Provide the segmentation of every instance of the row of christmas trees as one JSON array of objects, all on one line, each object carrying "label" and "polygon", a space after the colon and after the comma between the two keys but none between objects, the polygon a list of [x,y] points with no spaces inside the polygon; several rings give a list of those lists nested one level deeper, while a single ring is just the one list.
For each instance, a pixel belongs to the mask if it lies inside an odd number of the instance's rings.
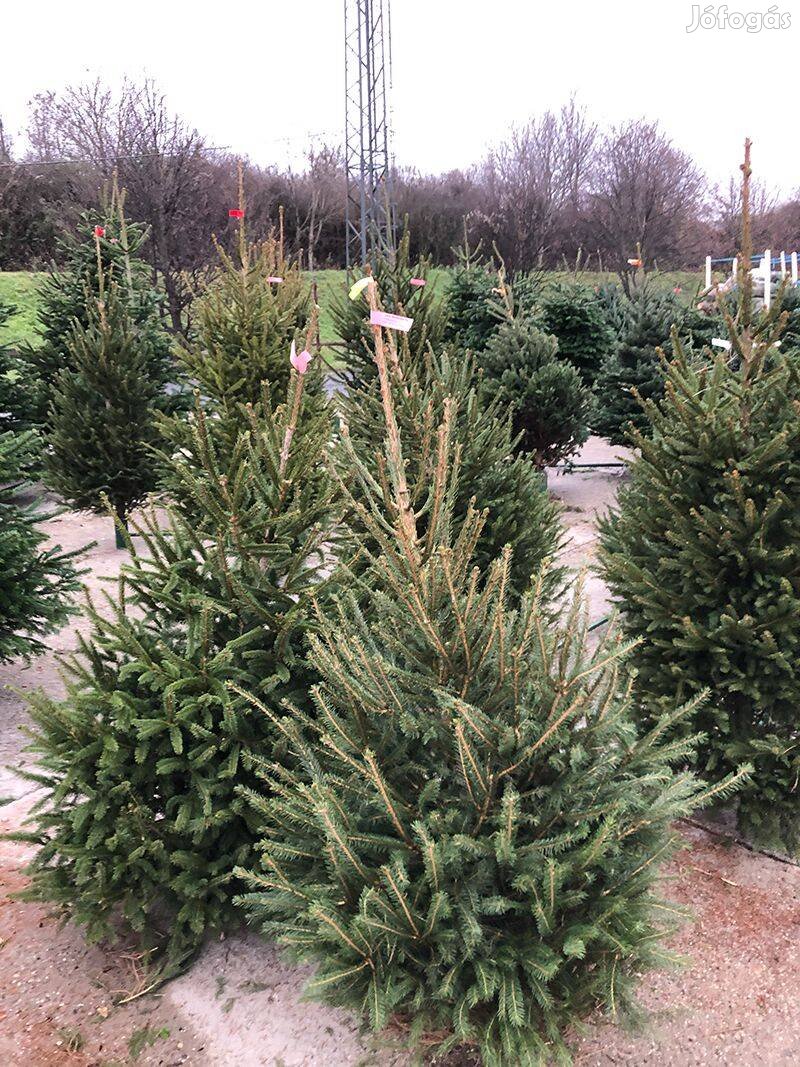
[{"label": "row of christmas trees", "polygon": [[[114,189],[101,226],[85,223],[93,241],[67,242],[62,250],[68,268],[51,274],[41,293],[40,337],[17,353],[0,350],[0,427],[36,428],[44,442],[43,472],[50,484],[76,507],[103,507],[104,492],[122,517],[159,484],[159,471],[141,457],[165,443],[151,416],[154,410],[173,414],[186,407],[186,381],[214,390],[235,405],[242,395],[254,396],[254,385],[276,359],[274,347],[307,298],[298,270],[290,270],[271,314],[286,317],[267,342],[250,340],[251,350],[230,360],[224,369],[208,367],[196,309],[194,328],[176,363],[159,317],[159,301],[148,266],[140,257],[145,234],[124,220],[124,198]],[[668,344],[671,326],[676,324],[683,341],[698,348],[725,329],[720,316],[705,317],[645,283],[628,297],[612,285],[591,290],[579,284],[544,286],[539,276],[515,278],[514,290],[464,245],[462,265],[450,281],[444,298],[431,290],[417,300],[417,315],[409,340],[414,350],[446,344],[478,354],[487,393],[498,395],[513,414],[513,428],[540,466],[568,459],[592,431],[623,444],[630,424],[646,429],[638,398],[660,398],[665,384],[658,349]],[[342,304],[332,310],[351,374],[358,374],[367,336],[362,326]],[[414,271],[431,264],[409,264],[406,239],[394,264],[382,264],[382,277],[397,305],[407,305]],[[225,269],[237,269],[220,247]],[[783,341],[795,340],[794,323]],[[12,310],[0,307],[0,322]]]},{"label": "row of christmas trees", "polygon": [[[687,352],[677,334],[662,401],[646,403],[629,485],[601,530],[603,570],[621,605],[623,638],[612,633],[589,655],[584,607],[553,562],[560,543],[559,517],[542,484],[533,404],[515,436],[504,410],[518,370],[514,354],[553,348],[525,310],[524,286],[494,282],[503,325],[494,317],[486,346],[475,340],[488,304],[465,296],[475,272],[460,286],[461,312],[441,325],[423,264],[383,263],[338,306],[339,327],[353,354],[347,391],[326,402],[314,309],[276,243],[248,246],[241,225],[239,250],[197,302],[195,338],[181,356],[199,390],[191,417],[156,411],[161,506],[129,517],[129,552],[116,595],[88,608],[90,632],[67,667],[68,698],[33,700],[35,779],[45,790],[26,838],[37,847],[28,896],[55,903],[97,938],[125,928],[137,932],[159,978],[182,966],[209,933],[250,921],[317,966],[312,992],[429,1047],[475,1044],[487,1064],[535,1062],[563,1053],[570,1025],[599,1007],[621,1011],[642,968],[662,960],[676,909],[659,897],[658,870],[678,843],[673,820],[734,791],[742,831],[790,850],[797,846],[798,715],[795,671],[800,584],[798,370],[777,342],[786,322],[779,309],[753,317],[747,277],[724,354]],[[126,254],[86,304],[97,354],[124,352],[99,320],[116,299],[126,328],[135,335],[123,282]],[[379,325],[386,311],[414,319],[407,335]],[[485,380],[478,370],[494,362],[502,371]],[[537,395],[558,396],[555,382]]]}]

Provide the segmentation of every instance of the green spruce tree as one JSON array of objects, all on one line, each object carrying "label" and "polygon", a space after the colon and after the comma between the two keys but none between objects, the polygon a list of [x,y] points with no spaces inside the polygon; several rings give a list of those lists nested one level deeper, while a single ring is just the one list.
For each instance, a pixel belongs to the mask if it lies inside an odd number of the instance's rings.
[{"label": "green spruce tree", "polygon": [[[413,358],[423,358],[428,345],[438,346],[444,327],[444,311],[440,297],[431,278],[431,262],[425,256],[413,263],[410,254],[410,235],[407,224],[397,250],[379,256],[371,269],[384,300],[386,311],[410,317],[414,320],[405,342]],[[369,323],[364,314],[366,295],[360,295],[356,301],[350,299],[347,292],[342,292],[332,304],[331,313],[336,331],[344,344],[348,385],[356,385],[374,382],[375,370],[371,352],[371,336]],[[357,278],[352,273],[348,278],[348,288]]]},{"label": "green spruce tree", "polygon": [[[254,862],[255,821],[235,789],[253,782],[250,756],[270,757],[277,735],[270,722],[231,689],[231,682],[248,689],[273,708],[287,698],[307,709],[316,671],[304,661],[305,633],[312,624],[311,597],[324,601],[321,577],[336,550],[334,490],[324,465],[332,426],[326,414],[315,414],[315,432],[295,433],[304,402],[302,375],[294,375],[287,405],[274,411],[266,398],[257,414],[250,408],[248,429],[239,435],[228,478],[214,479],[180,461],[176,473],[197,496],[196,509],[206,513],[203,537],[178,509],[148,511],[132,526],[131,559],[123,568],[118,595],[88,609],[89,633],[66,666],[67,699],[57,702],[41,694],[32,701],[33,751],[42,769],[31,777],[46,790],[25,839],[37,846],[27,898],[56,904],[66,918],[85,926],[91,939],[133,931],[160,979],[178,970],[207,934],[236,924],[231,873],[234,864]],[[198,455],[204,456],[201,410],[196,428]]]},{"label": "green spruce tree", "polygon": [[558,340],[541,331],[533,318],[509,318],[492,337],[480,358],[480,366],[485,377],[488,394],[510,412],[514,433],[518,436],[519,446],[530,455],[539,468],[559,463],[575,453],[587,439],[592,411],[592,396],[576,368],[558,358]]},{"label": "green spruce tree", "polygon": [[[206,471],[213,484],[227,474],[239,435],[250,426],[249,405],[259,412],[266,385],[271,398],[285,396],[291,371],[288,355],[295,339],[309,349],[316,347],[316,309],[310,308],[310,294],[297,263],[286,260],[280,240],[272,233],[262,242],[248,242],[244,214],[238,223],[238,241],[235,255],[230,255],[218,244],[219,265],[193,303],[195,329],[192,338],[178,349],[177,355],[187,377],[195,383],[195,407],[206,413],[202,423],[202,453],[198,452],[197,411],[188,417],[162,417],[158,426],[165,440],[166,463],[162,463],[161,482],[167,496],[201,521],[204,513],[195,509],[196,494],[186,492],[186,480],[175,476],[173,459],[178,456],[195,465],[199,474]],[[305,395],[314,395],[317,407],[321,401],[322,367],[317,359],[306,377]],[[240,172],[240,211],[246,212]],[[304,418],[313,405],[307,401],[303,408]]]},{"label": "green spruce tree", "polygon": [[593,386],[601,368],[613,349],[615,337],[606,320],[603,307],[594,292],[586,286],[574,284],[557,284],[548,289],[541,299],[537,316],[540,327],[546,334],[555,336],[558,342],[558,357],[567,361],[578,370],[587,385]]},{"label": "green spruce tree", "polygon": [[28,657],[43,650],[42,638],[58,630],[67,620],[71,611],[71,595],[79,588],[78,573],[75,568],[76,553],[64,553],[59,546],[45,548],[46,536],[40,524],[52,516],[24,498],[30,487],[24,485],[23,475],[30,467],[36,448],[34,435],[29,432],[17,434],[7,431],[0,433],[0,664],[16,656]]},{"label": "green spruce tree", "polygon": [[[625,632],[640,642],[633,653],[638,697],[645,722],[650,722],[677,696],[682,701],[708,691],[709,701],[697,706],[686,729],[702,731],[703,741],[696,751],[695,767],[716,780],[744,758],[756,766],[750,786],[739,797],[738,818],[741,829],[757,841],[797,852],[800,847],[800,806],[797,789],[800,766],[800,684],[796,667],[800,653],[800,530],[796,519],[800,505],[800,374],[795,359],[776,346],[783,322],[777,303],[768,315],[752,313],[750,271],[740,276],[741,301],[736,319],[727,318],[728,352],[707,352],[704,366],[689,356],[675,331],[663,399],[644,404],[645,430],[632,432],[631,442],[639,451],[615,510],[601,523],[603,574],[619,603]],[[743,263],[749,263],[748,195],[749,145],[745,165],[745,230]]]},{"label": "green spruce tree", "polygon": [[615,444],[625,444],[630,426],[642,430],[647,424],[640,401],[661,398],[664,390],[664,375],[662,363],[662,348],[668,344],[673,324],[682,325],[683,313],[674,298],[648,289],[639,289],[625,306],[625,323],[615,348],[607,357],[596,380],[596,413],[592,422],[592,430]]},{"label": "green spruce tree", "polygon": [[797,356],[800,352],[800,289],[793,287],[785,280],[780,291],[780,305],[782,313],[786,317],[780,339],[782,348],[784,353],[792,352]]},{"label": "green spruce tree", "polygon": [[[125,293],[112,272],[100,275],[100,291],[96,294],[86,293],[86,326],[76,321],[67,347],[69,362],[53,382],[49,427],[45,434],[45,479],[72,507],[104,513],[110,505],[123,525],[130,514],[158,484],[153,451],[162,441],[156,426],[156,413],[165,390],[167,369],[151,352],[149,331],[140,331],[135,319],[130,316]],[[160,377],[153,377],[154,368],[161,371]]]},{"label": "green spruce tree", "polygon": [[[505,277],[505,269],[501,262],[500,272],[496,266],[481,256],[480,244],[475,250],[470,249],[465,226],[464,246],[456,249],[458,264],[450,279],[445,295],[446,316],[442,338],[447,345],[465,351],[482,352],[507,317],[507,307],[499,298]],[[540,289],[537,278],[519,273],[514,277],[513,297],[516,302],[514,313],[521,317],[533,311]]]},{"label": "green spruce tree", "polygon": [[177,354],[187,374],[195,381],[210,413],[232,427],[244,425],[243,404],[259,405],[262,395],[262,383],[267,382],[274,397],[284,397],[289,381],[289,366],[287,355],[291,342],[309,323],[310,293],[297,264],[285,260],[279,240],[272,236],[261,242],[248,243],[243,217],[239,223],[239,236],[236,256],[229,255],[218,243],[219,266],[193,305],[194,335],[190,343],[182,345]]},{"label": "green spruce tree", "polygon": [[[156,380],[175,380],[170,339],[162,326],[161,299],[153,285],[151,267],[140,257],[148,236],[145,227],[127,222],[124,212],[124,196],[115,187],[98,212],[82,214],[76,235],[63,238],[58,247],[58,265],[53,266],[39,293],[37,341],[21,346],[20,355],[24,362],[28,389],[34,406],[36,423],[46,429],[49,425],[49,410],[59,374],[71,367],[73,338],[76,323],[86,330],[93,315],[93,306],[86,298],[86,293],[98,294],[102,278],[114,277],[131,321],[147,352],[149,374]],[[174,410],[179,401],[164,394],[159,403],[164,410]]]},{"label": "green spruce tree", "polygon": [[[715,313],[708,314],[698,308],[696,302],[684,311],[680,324],[680,333],[686,345],[692,349],[694,353],[702,358],[704,349],[711,347],[713,338],[725,338],[727,334],[727,327],[723,315]],[[733,315],[736,310],[735,305],[731,305],[728,310]]]},{"label": "green spruce tree", "polygon": [[290,704],[282,712],[253,700],[285,738],[282,752],[259,760],[267,795],[243,789],[262,825],[260,865],[239,871],[249,888],[241,900],[252,922],[317,968],[308,992],[359,1013],[376,1032],[388,1026],[407,1032],[410,1042],[442,1053],[458,1043],[478,1048],[484,1064],[515,1066],[566,1057],[565,1034],[582,1017],[602,1006],[614,1014],[627,1007],[636,975],[665,956],[660,941],[675,911],[658,898],[658,866],[678,844],[670,823],[706,798],[690,774],[672,769],[689,759],[693,742],[670,738],[686,711],[672,708],[648,734],[637,736],[626,688],[620,684],[620,651],[611,638],[590,658],[584,654],[585,621],[579,601],[566,614],[563,629],[553,629],[536,590],[513,609],[506,603],[512,547],[483,572],[472,565],[483,517],[473,510],[460,525],[453,522],[452,409],[447,402],[438,432],[432,516],[422,535],[412,507],[383,338],[378,333],[375,351],[385,417],[385,477],[379,482],[353,449],[350,478],[370,487],[369,498],[358,501],[377,548],[362,602],[355,574],[312,636],[310,661],[322,676],[311,714]]},{"label": "green spruce tree", "polygon": [[[411,500],[420,532],[428,529],[434,504],[430,493],[436,477],[436,433],[447,406],[451,412],[452,446],[458,451],[457,488],[452,505],[455,528],[466,519],[473,498],[489,511],[475,547],[475,562],[483,568],[500,555],[506,543],[515,545],[510,569],[510,590],[517,596],[526,590],[531,577],[548,558],[552,559],[561,547],[562,535],[558,506],[551,500],[537,467],[528,456],[518,454],[509,416],[502,411],[498,400],[490,403],[474,357],[468,353],[454,357],[445,350],[438,357],[431,349],[423,362],[411,359],[402,347],[398,350],[390,335],[390,379],[395,415],[406,446],[407,478]],[[385,422],[381,400],[374,387],[353,387],[336,399],[349,440],[375,479],[385,478]],[[545,582],[548,596],[555,593],[564,574],[553,566]],[[342,472],[346,477],[350,464],[349,445],[338,451]],[[367,536],[359,521],[359,512],[352,512],[349,520],[361,536]],[[352,490],[357,497],[360,491],[355,485]]]},{"label": "green spruce tree", "polygon": [[[16,432],[32,428],[35,411],[35,403],[26,366],[16,350],[9,344],[0,343],[0,432],[10,430]],[[15,306],[0,301],[0,327],[4,326],[17,310]],[[33,460],[34,449],[27,449],[29,461]],[[29,438],[29,443],[33,445],[33,440]]]}]

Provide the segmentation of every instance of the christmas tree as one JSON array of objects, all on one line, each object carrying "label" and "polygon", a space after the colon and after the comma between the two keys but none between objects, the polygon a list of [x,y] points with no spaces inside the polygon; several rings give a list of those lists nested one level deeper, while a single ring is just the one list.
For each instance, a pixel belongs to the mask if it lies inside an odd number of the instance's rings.
[{"label": "christmas tree", "polygon": [[[446,316],[442,339],[449,345],[465,351],[482,352],[508,315],[506,304],[498,300],[499,286],[505,281],[505,270],[501,260],[500,275],[496,266],[482,258],[480,245],[472,251],[468,243],[465,224],[464,246],[455,250],[458,256],[458,265],[451,278],[445,294]],[[513,298],[516,302],[513,312],[520,318],[533,310],[539,289],[536,278],[518,273],[514,279]]]},{"label": "christmas tree", "polygon": [[[83,214],[79,222],[77,236],[69,236],[60,242],[58,250],[59,267],[53,266],[40,291],[38,305],[38,337],[36,342],[21,347],[20,354],[24,362],[37,425],[49,426],[49,410],[58,375],[71,366],[71,347],[76,323],[84,329],[89,327],[94,309],[86,294],[98,294],[102,278],[114,277],[132,324],[147,350],[149,376],[160,381],[175,380],[170,339],[161,324],[161,299],[153,284],[151,267],[140,257],[147,238],[147,229],[126,221],[124,210],[124,192],[117,191],[116,184],[98,212]],[[164,394],[158,404],[167,412],[180,406],[178,399]]]},{"label": "christmas tree", "polygon": [[[632,432],[631,441],[641,452],[630,467],[630,483],[621,491],[617,509],[601,524],[603,569],[608,584],[619,601],[626,633],[640,641],[633,656],[643,714],[648,722],[678,695],[682,701],[708,691],[709,700],[697,707],[686,727],[704,733],[694,763],[701,772],[716,779],[744,758],[756,766],[750,786],[739,798],[738,816],[740,828],[757,840],[796,851],[800,842],[800,808],[796,791],[800,768],[797,661],[800,650],[800,532],[796,518],[800,502],[800,377],[795,360],[776,346],[783,322],[777,303],[768,314],[753,314],[750,271],[740,275],[740,306],[735,320],[727,315],[729,351],[707,352],[703,365],[690,358],[675,330],[663,399],[644,405],[645,430]],[[745,165],[745,227],[743,264],[749,263],[748,197],[749,145]]]},{"label": "christmas tree", "polygon": [[[703,349],[710,347],[713,338],[724,338],[727,333],[727,327],[722,313],[716,313],[717,309],[712,313],[705,313],[694,304],[684,310],[679,326],[681,337],[686,345],[702,358]],[[736,309],[735,304],[731,304],[728,309],[731,315],[735,314]]]},{"label": "christmas tree", "polygon": [[[430,277],[431,263],[425,256],[412,263],[410,255],[410,235],[406,221],[404,233],[397,249],[379,256],[371,270],[384,296],[384,302],[389,312],[413,318],[413,324],[406,338],[407,347],[414,358],[422,358],[428,345],[437,347],[442,335],[445,319],[444,309]],[[366,297],[362,295],[355,301],[349,298],[347,293],[343,293],[332,303],[331,314],[336,330],[344,345],[348,383],[354,385],[374,382],[375,367],[372,355],[369,324],[364,315]],[[356,275],[350,275],[348,285],[356,281]]]},{"label": "christmas tree", "polygon": [[74,563],[76,553],[63,553],[59,546],[45,548],[46,535],[40,528],[41,523],[53,515],[23,500],[21,475],[29,469],[36,447],[34,435],[29,432],[17,434],[8,431],[0,433],[0,664],[16,656],[28,657],[43,650],[42,637],[58,630],[68,619],[71,609],[70,595],[80,587]]},{"label": "christmas tree", "polygon": [[[271,398],[285,396],[292,367],[285,356],[291,344],[305,332],[305,351],[315,347],[317,326],[316,309],[310,309],[310,295],[297,263],[289,262],[284,256],[281,239],[272,234],[259,243],[247,241],[242,175],[240,167],[238,238],[236,256],[230,255],[217,243],[220,264],[193,304],[194,336],[177,351],[186,375],[196,382],[195,413],[188,418],[160,418],[158,428],[168,443],[169,456],[160,477],[167,496],[191,512],[199,522],[204,514],[193,506],[198,494],[186,492],[186,480],[174,475],[173,457],[181,456],[201,477],[205,471],[214,483],[227,474],[239,435],[249,428],[248,404],[259,412],[266,385]],[[303,416],[310,412],[309,394],[321,401],[322,366],[317,359],[305,377]],[[205,415],[201,425],[198,421],[201,409]]]},{"label": "christmas tree", "polygon": [[351,474],[372,488],[367,502],[358,501],[378,548],[369,577],[369,611],[354,587],[341,593],[312,637],[310,661],[323,677],[313,692],[315,710],[262,708],[286,740],[282,754],[260,760],[267,796],[245,790],[263,827],[260,867],[240,872],[250,889],[241,900],[254,924],[317,967],[308,992],[362,1014],[376,1031],[390,1025],[407,1031],[410,1041],[442,1053],[459,1042],[478,1047],[486,1065],[533,1063],[565,1054],[564,1033],[600,1005],[615,1013],[626,1007],[635,975],[664,956],[658,941],[675,910],[661,902],[655,888],[658,866],[677,844],[669,823],[705,799],[691,775],[671,769],[688,759],[693,743],[670,736],[686,711],[671,709],[651,732],[638,739],[625,686],[620,684],[620,650],[611,638],[589,659],[582,650],[586,627],[579,601],[566,612],[564,629],[552,629],[536,589],[514,609],[506,604],[511,547],[484,572],[472,566],[483,517],[473,510],[454,535],[450,404],[438,430],[434,513],[421,537],[411,503],[383,336],[377,328],[374,343],[387,431],[385,479],[378,483],[353,450]]},{"label": "christmas tree", "polygon": [[195,380],[205,401],[215,417],[233,425],[245,424],[241,406],[247,404],[258,405],[262,396],[262,382],[268,382],[273,396],[284,397],[289,381],[289,365],[285,356],[290,343],[308,325],[311,295],[297,263],[285,259],[281,240],[272,233],[263,241],[254,243],[247,240],[245,221],[246,205],[240,188],[237,253],[231,256],[216,242],[219,266],[193,305],[194,335],[191,342],[182,346],[177,353],[189,376]]},{"label": "christmas tree", "polygon": [[596,380],[596,413],[592,422],[592,430],[615,444],[626,444],[629,426],[633,426],[640,430],[646,427],[647,421],[642,411],[641,400],[660,399],[664,389],[664,377],[662,363],[662,349],[669,341],[671,328],[675,323],[682,324],[683,311],[670,296],[642,288],[635,291],[625,308],[625,322],[615,349],[607,357]]},{"label": "christmas tree", "polygon": [[578,369],[585,383],[592,387],[603,364],[613,349],[615,337],[606,320],[603,307],[596,294],[585,286],[559,284],[550,288],[541,299],[537,317],[539,326],[544,332],[557,338],[559,357]]},{"label": "christmas tree", "polygon": [[[395,416],[406,447],[406,477],[418,527],[422,534],[428,529],[433,507],[431,488],[435,481],[437,457],[436,434],[447,407],[451,414],[451,445],[459,454],[453,513],[455,530],[466,517],[474,497],[488,513],[475,548],[475,562],[483,567],[499,556],[505,544],[514,544],[514,555],[510,567],[510,590],[518,595],[527,589],[531,575],[558,552],[562,539],[558,507],[550,498],[537,467],[527,455],[514,454],[518,443],[513,436],[510,418],[501,411],[499,401],[490,402],[474,357],[468,353],[455,358],[445,350],[438,356],[430,350],[423,361],[415,360],[389,336],[388,340],[391,370],[390,379]],[[374,387],[353,387],[336,399],[349,440],[375,479],[385,478],[385,426],[382,402]],[[556,592],[563,572],[551,568],[545,582],[548,594]],[[350,466],[349,448],[339,449],[342,473],[346,476]],[[349,516],[360,537],[367,536],[356,511]],[[358,482],[351,486],[353,494],[359,496]]]},{"label": "christmas tree", "polygon": [[800,289],[792,286],[786,280],[782,285],[780,293],[780,306],[782,314],[786,316],[780,339],[784,353],[791,351],[797,354],[800,349]]},{"label": "christmas tree", "polygon": [[[53,384],[49,427],[45,435],[45,479],[72,507],[104,513],[109,505],[124,526],[130,513],[156,487],[157,475],[153,452],[162,442],[154,419],[166,385],[167,367],[151,352],[149,331],[141,332],[128,311],[127,300],[113,273],[101,273],[98,294],[86,293],[86,326],[76,321],[67,348],[69,365],[59,372]],[[159,377],[152,376],[155,369],[161,372]]]},{"label": "christmas tree", "polygon": [[67,699],[58,702],[39,694],[32,703],[33,746],[42,771],[30,776],[46,790],[26,839],[37,845],[27,897],[57,904],[66,918],[85,926],[93,939],[124,929],[137,935],[153,972],[163,979],[182,965],[208,933],[238,922],[231,901],[233,864],[253,862],[254,821],[235,788],[253,782],[250,754],[270,755],[277,736],[268,717],[256,712],[229,687],[236,682],[276,709],[285,697],[305,708],[316,671],[304,661],[304,634],[312,624],[311,597],[326,600],[320,577],[338,548],[333,523],[338,510],[325,462],[331,430],[329,417],[318,413],[302,437],[295,432],[304,402],[304,373],[294,373],[287,405],[274,411],[265,398],[259,415],[250,409],[248,430],[240,435],[228,476],[216,482],[185,464],[177,470],[206,516],[202,538],[180,510],[148,511],[132,525],[131,560],[123,569],[118,595],[87,611],[91,631],[67,666]]},{"label": "christmas tree", "polygon": [[514,432],[519,435],[520,446],[529,453],[538,467],[553,465],[566,459],[577,451],[587,438],[592,409],[591,393],[574,366],[559,360],[557,339],[541,331],[532,317],[517,318],[509,317],[489,341],[480,361],[486,379],[487,392],[510,411]]}]

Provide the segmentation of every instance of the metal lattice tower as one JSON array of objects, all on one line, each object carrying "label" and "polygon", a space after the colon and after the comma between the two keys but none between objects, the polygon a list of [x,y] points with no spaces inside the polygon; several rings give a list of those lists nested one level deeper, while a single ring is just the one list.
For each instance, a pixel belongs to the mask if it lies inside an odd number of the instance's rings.
[{"label": "metal lattice tower", "polygon": [[391,27],[390,0],[344,0],[346,113],[345,120],[345,166],[347,189],[346,212],[346,260],[348,268],[374,261],[377,252],[395,249],[395,212],[392,184],[392,160],[390,152]]}]

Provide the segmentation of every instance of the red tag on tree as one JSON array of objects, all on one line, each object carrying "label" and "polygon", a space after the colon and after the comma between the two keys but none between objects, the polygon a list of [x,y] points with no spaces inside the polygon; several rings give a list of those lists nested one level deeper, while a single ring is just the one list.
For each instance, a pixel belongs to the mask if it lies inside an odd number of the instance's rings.
[{"label": "red tag on tree", "polygon": [[94,235],[97,237],[105,237],[105,228],[97,224],[94,228]]},{"label": "red tag on tree", "polygon": [[240,219],[244,217],[244,211],[240,209],[235,208],[233,209],[229,209],[229,217],[231,218]]}]

